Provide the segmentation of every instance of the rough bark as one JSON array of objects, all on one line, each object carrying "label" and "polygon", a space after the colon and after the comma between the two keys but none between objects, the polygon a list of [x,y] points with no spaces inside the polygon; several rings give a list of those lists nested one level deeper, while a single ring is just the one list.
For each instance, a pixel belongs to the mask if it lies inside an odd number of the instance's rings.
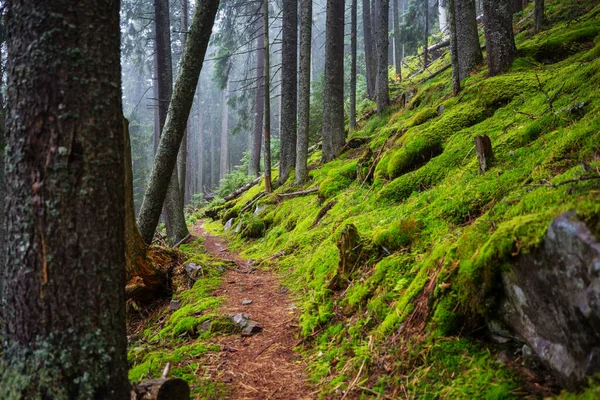
[{"label": "rough bark", "polygon": [[369,98],[374,98],[375,94],[376,74],[376,61],[373,46],[373,32],[371,14],[371,4],[370,0],[362,0],[363,14],[363,35],[365,51],[366,76],[367,86],[367,91]]},{"label": "rough bark", "polygon": [[272,191],[271,172],[270,132],[271,128],[270,93],[270,80],[269,27],[269,0],[264,0],[263,5],[264,35],[264,85],[263,83],[264,91],[264,164],[265,190],[268,194]]},{"label": "rough bark", "polygon": [[220,179],[224,179],[228,172],[229,150],[229,108],[228,104],[229,100],[229,78],[226,85],[226,86],[222,93],[222,109],[221,124],[220,147]]},{"label": "rough bark", "polygon": [[323,112],[323,149],[322,158],[325,163],[335,158],[345,143],[344,118],[344,22],[344,0],[327,0],[326,19],[325,73],[324,77],[323,100],[324,107]]},{"label": "rough bark", "polygon": [[534,27],[536,32],[540,32],[542,30],[543,26],[545,23],[545,7],[544,0],[535,0],[534,17]]},{"label": "rough bark", "polygon": [[[181,211],[183,210],[185,205],[186,193],[188,146],[188,134],[190,126],[189,118],[186,125],[186,131],[184,135],[178,156],[178,181],[180,192]],[[182,47],[185,48],[185,43],[187,38],[188,20],[188,0],[181,0],[182,6],[181,25],[182,37],[181,35]]]},{"label": "rough bark", "polygon": [[396,77],[401,83],[402,79],[402,70],[401,65],[402,59],[402,55],[399,24],[400,26],[399,13],[399,0],[393,0],[393,21],[394,43],[394,53],[395,67]]},{"label": "rough bark", "polygon": [[351,56],[350,79],[349,119],[350,130],[356,129],[357,123],[356,109],[357,73],[357,0],[352,0],[351,9]]},{"label": "rough bark", "polygon": [[474,140],[476,152],[480,167],[480,173],[483,174],[491,167],[494,158],[492,145],[491,140],[488,135],[478,136],[475,136]]},{"label": "rough bark", "polygon": [[379,115],[388,107],[390,102],[389,98],[388,69],[388,28],[387,30],[389,19],[389,0],[378,0],[380,8],[377,14],[378,15],[377,44],[378,69],[377,86],[377,111]]},{"label": "rough bark", "polygon": [[460,65],[458,49],[457,24],[456,15],[456,2],[461,0],[448,0],[448,18],[450,34],[451,61],[452,69],[452,74],[453,94],[456,95],[460,92]]},{"label": "rough bark", "polygon": [[310,94],[311,72],[311,55],[312,33],[312,0],[301,0],[300,52],[299,75],[298,123],[297,148],[296,171],[296,184],[302,184],[306,181],[308,173],[307,164],[309,137],[310,115]]},{"label": "rough bark", "polygon": [[510,3],[509,0],[483,0],[484,22],[486,41],[486,50],[488,62],[488,76],[495,76],[502,72],[511,66],[517,51],[515,43],[512,22],[512,14],[509,8]]},{"label": "rough bark", "polygon": [[477,27],[475,0],[455,0],[455,11],[454,15],[456,26],[456,39],[458,48],[459,68],[459,78],[461,82],[473,71],[476,66],[483,63],[483,57],[479,40],[479,35]]},{"label": "rough bark", "polygon": [[130,393],[127,375],[124,284],[125,280],[123,129],[121,91],[119,1],[14,0],[7,3],[8,53],[8,134],[6,203],[10,212],[7,223],[7,258],[11,260],[2,271],[6,284],[4,293],[3,350],[4,367],[12,370],[12,376],[20,374],[27,384],[13,389],[16,398],[67,398],[126,399]]},{"label": "rough bark", "polygon": [[423,0],[424,14],[424,49],[423,64],[423,68],[426,69],[428,65],[428,61],[429,33],[429,0]]},{"label": "rough bark", "polygon": [[198,155],[197,153],[198,160],[197,179],[198,189],[199,193],[204,193],[204,176],[205,172],[204,165],[204,149],[205,143],[204,143],[206,135],[205,134],[204,124],[205,118],[205,113],[203,110],[202,103],[203,102],[199,101],[199,105],[198,128],[198,149],[197,147]]},{"label": "rough bark", "polygon": [[258,176],[260,172],[260,160],[262,143],[263,127],[264,103],[264,53],[265,41],[264,32],[265,24],[264,19],[257,22],[261,25],[257,34],[257,51],[256,55],[257,61],[257,77],[255,103],[255,124],[249,166],[249,175],[254,176]]},{"label": "rough bark", "polygon": [[298,74],[298,62],[297,58],[298,50],[298,4],[297,0],[283,0],[282,41],[281,91],[280,130],[280,153],[279,184],[283,184],[288,179],[290,170],[294,170],[296,159],[297,125],[297,96]]},{"label": "rough bark", "polygon": [[219,2],[218,0],[206,0],[197,5],[194,17],[182,59],[179,76],[176,81],[172,100],[170,104],[167,118],[157,153],[154,165],[139,216],[139,225],[144,241],[148,244],[152,239],[159,219],[162,206],[164,202],[172,173],[175,167],[178,152],[184,133],[207,47]]}]

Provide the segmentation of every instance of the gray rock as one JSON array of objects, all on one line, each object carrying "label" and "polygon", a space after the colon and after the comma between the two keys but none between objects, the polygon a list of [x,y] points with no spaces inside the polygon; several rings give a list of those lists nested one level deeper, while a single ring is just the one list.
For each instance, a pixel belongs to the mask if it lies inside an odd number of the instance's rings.
[{"label": "gray rock", "polygon": [[249,323],[247,322],[251,319],[248,316],[242,313],[238,314],[236,314],[232,316],[232,318],[233,322],[239,326],[240,328],[244,328]]},{"label": "gray rock", "polygon": [[242,303],[242,305],[248,305],[252,304],[253,301],[251,300],[243,300]]},{"label": "gray rock", "polygon": [[211,327],[211,324],[212,320],[206,320],[201,324],[199,325],[198,330],[202,332],[206,332],[210,331]]},{"label": "gray rock", "polygon": [[181,304],[180,300],[172,300],[169,305],[169,310],[171,311],[175,311],[179,309],[181,305]]},{"label": "gray rock", "polygon": [[242,227],[242,223],[241,218],[237,225],[234,232],[236,233],[236,234],[240,232]]},{"label": "gray rock", "polygon": [[254,210],[254,215],[258,215],[259,214],[268,207],[266,206],[268,205],[257,205],[255,211]]},{"label": "gray rock", "polygon": [[228,232],[232,228],[234,220],[233,218],[232,218],[228,220],[224,226],[224,231]]},{"label": "gray rock", "polygon": [[241,335],[245,337],[252,336],[262,331],[263,328],[257,322],[253,321],[248,321],[248,323],[244,329],[242,330]]},{"label": "gray rock", "polygon": [[444,113],[445,109],[445,108],[444,104],[443,104],[439,106],[437,112],[438,116],[440,116]]},{"label": "gray rock", "polygon": [[188,264],[184,264],[184,269],[188,276],[191,280],[196,281],[201,278],[204,274],[203,268],[201,266],[194,263],[186,263]]},{"label": "gray rock", "polygon": [[575,212],[559,215],[551,224],[542,245],[528,253],[519,256],[508,271],[503,272],[502,278],[506,296],[499,310],[499,316],[514,336],[529,346],[546,366],[550,368],[560,384],[572,390],[586,383],[587,377],[600,372],[600,244],[584,223],[575,219]]}]

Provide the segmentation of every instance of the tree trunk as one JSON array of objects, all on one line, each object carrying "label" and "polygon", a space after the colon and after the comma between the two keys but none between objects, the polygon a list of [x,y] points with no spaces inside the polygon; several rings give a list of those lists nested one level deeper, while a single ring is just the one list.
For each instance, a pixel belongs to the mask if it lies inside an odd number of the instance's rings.
[{"label": "tree trunk", "polygon": [[139,226],[144,240],[147,244],[152,240],[160,216],[160,212],[165,199],[170,179],[177,160],[177,155],[185,130],[200,72],[208,44],[219,2],[218,0],[205,0],[197,5],[193,21],[183,55],[179,75],[175,85],[173,98],[170,104],[167,118],[157,153],[155,162],[139,216]]},{"label": "tree trunk", "polygon": [[282,41],[281,91],[280,130],[280,152],[279,185],[284,184],[288,179],[290,170],[294,170],[296,159],[297,125],[297,106],[298,64],[297,56],[298,52],[298,4],[297,0],[283,0]]},{"label": "tree trunk", "polygon": [[377,30],[378,34],[377,39],[378,65],[377,94],[377,111],[380,115],[389,105],[388,68],[388,35],[389,5],[389,0],[378,0],[380,7],[378,14],[378,26]]},{"label": "tree trunk", "polygon": [[345,144],[344,115],[344,0],[327,0],[326,23],[325,72],[323,94],[323,150],[322,157],[324,163],[333,160]]},{"label": "tree trunk", "polygon": [[298,124],[297,149],[296,170],[296,183],[300,185],[306,182],[308,173],[307,164],[309,137],[310,115],[310,95],[311,73],[311,55],[312,33],[312,0],[301,0],[300,50],[299,77]]},{"label": "tree trunk", "polygon": [[271,163],[270,140],[271,115],[270,108],[270,80],[269,27],[269,0],[264,0],[263,7],[264,35],[264,118],[264,161],[265,191],[268,193],[272,192],[271,181]]},{"label": "tree trunk", "polygon": [[454,15],[456,20],[456,39],[458,48],[459,68],[459,78],[461,82],[479,65],[483,63],[483,57],[479,40],[479,35],[477,26],[476,15],[475,0],[455,0],[455,11]]},{"label": "tree trunk", "polygon": [[197,177],[198,193],[204,194],[204,173],[205,175],[204,163],[205,155],[204,157],[205,139],[205,130],[204,126],[205,116],[206,113],[203,109],[201,98],[202,97],[198,96],[199,110],[197,134],[198,134],[198,145],[197,152],[198,162]]},{"label": "tree trunk", "polygon": [[373,99],[375,95],[376,73],[376,61],[373,46],[373,31],[371,15],[371,7],[370,0],[362,0],[363,12],[363,30],[365,53],[366,75],[367,87],[367,91],[369,98]]},{"label": "tree trunk", "polygon": [[540,32],[542,30],[543,26],[545,23],[545,7],[544,0],[535,0],[534,19],[534,25],[536,33]]},{"label": "tree trunk", "polygon": [[460,0],[448,0],[448,18],[450,34],[451,61],[452,67],[452,74],[453,94],[456,95],[460,92],[460,65],[458,49],[457,24],[456,16],[457,10],[455,6],[457,1],[462,1]]},{"label": "tree trunk", "polygon": [[229,100],[229,77],[225,88],[222,93],[222,114],[221,125],[220,148],[220,179],[224,179],[228,172],[229,148],[229,108],[228,104]]},{"label": "tree trunk", "polygon": [[357,90],[357,0],[352,0],[351,9],[351,56],[350,79],[349,119],[350,130],[355,130],[357,126],[356,104]]},{"label": "tree trunk", "polygon": [[249,175],[254,176],[258,176],[260,172],[260,160],[262,143],[263,127],[264,105],[265,90],[264,87],[264,62],[265,40],[264,32],[266,24],[264,20],[257,22],[261,25],[257,34],[257,52],[256,56],[257,60],[257,75],[255,103],[255,120],[254,133],[250,157],[249,168]]},{"label": "tree trunk", "polygon": [[509,8],[509,0],[483,0],[484,19],[484,23],[486,39],[486,48],[488,63],[488,76],[491,77],[497,75],[511,66],[517,51],[515,43],[512,22],[512,14]]},{"label": "tree trunk", "polygon": [[129,397],[127,374],[124,285],[125,273],[123,130],[121,91],[119,1],[14,0],[7,3],[8,61],[8,134],[6,203],[10,212],[7,223],[7,263],[3,269],[4,282],[3,359],[7,368],[14,372],[2,376],[17,377],[28,384],[15,389],[15,398],[62,398],[124,399]]},{"label": "tree trunk", "polygon": [[396,77],[401,83],[402,79],[402,72],[401,63],[402,61],[400,33],[399,24],[400,24],[399,15],[399,0],[393,0],[393,21],[394,43],[394,53]]},{"label": "tree trunk", "polygon": [[[178,182],[180,190],[180,199],[181,203],[180,208],[183,211],[185,205],[186,193],[188,146],[188,134],[190,126],[189,118],[186,124],[186,131],[184,135],[178,156]],[[181,0],[182,4],[181,32],[182,47],[185,48],[185,43],[187,38],[188,20],[188,0]]]},{"label": "tree trunk", "polygon": [[429,43],[428,45],[429,33],[429,0],[423,0],[424,10],[424,26],[425,30],[424,31],[425,38],[424,39],[424,58],[423,62],[424,64],[423,68],[426,69],[428,65],[428,51]]}]

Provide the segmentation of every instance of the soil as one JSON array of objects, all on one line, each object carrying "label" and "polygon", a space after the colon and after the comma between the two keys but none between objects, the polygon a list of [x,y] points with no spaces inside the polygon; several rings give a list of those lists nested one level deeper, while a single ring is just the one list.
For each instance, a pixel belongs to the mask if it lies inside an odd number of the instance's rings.
[{"label": "soil", "polygon": [[[223,283],[214,295],[224,297],[222,312],[226,314],[244,313],[263,327],[262,332],[249,337],[238,335],[226,336],[215,339],[221,350],[216,361],[217,369],[217,380],[226,383],[230,388],[228,398],[233,400],[252,399],[313,399],[314,395],[306,379],[305,364],[301,358],[293,349],[299,344],[297,319],[299,315],[287,293],[287,289],[282,287],[275,273],[261,269],[254,268],[251,261],[243,259],[238,253],[230,251],[225,240],[206,231],[201,222],[194,228],[194,234],[203,238],[206,251],[215,257],[234,262],[238,267],[225,273]],[[242,305],[243,300],[252,300],[250,305]]]}]

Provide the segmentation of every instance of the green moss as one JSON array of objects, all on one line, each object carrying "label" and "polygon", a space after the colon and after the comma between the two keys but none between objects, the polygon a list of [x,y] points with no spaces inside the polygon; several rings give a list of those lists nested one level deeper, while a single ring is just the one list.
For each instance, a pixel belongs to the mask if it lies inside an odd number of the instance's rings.
[{"label": "green moss", "polygon": [[373,242],[377,245],[385,248],[390,251],[398,250],[411,244],[419,233],[422,228],[420,222],[410,218],[406,218],[391,223],[389,227],[377,230],[373,237]]},{"label": "green moss", "polygon": [[401,148],[391,156],[391,158],[387,164],[387,174],[389,179],[393,179],[413,169],[417,168],[428,161],[432,158],[442,153],[442,144],[436,137],[418,137]]},{"label": "green moss", "polygon": [[408,122],[406,126],[408,127],[412,127],[424,124],[426,122],[436,117],[437,117],[437,108],[433,107],[428,107],[420,111],[412,118]]},{"label": "green moss", "polygon": [[354,160],[336,169],[331,170],[328,174],[326,179],[320,184],[319,191],[319,195],[325,198],[329,198],[335,195],[352,184],[356,178],[357,173],[356,169],[357,161]]},{"label": "green moss", "polygon": [[264,221],[257,216],[252,213],[247,213],[242,216],[241,222],[241,228],[240,233],[242,237],[251,239],[254,238],[259,238],[263,236],[266,228]]}]

